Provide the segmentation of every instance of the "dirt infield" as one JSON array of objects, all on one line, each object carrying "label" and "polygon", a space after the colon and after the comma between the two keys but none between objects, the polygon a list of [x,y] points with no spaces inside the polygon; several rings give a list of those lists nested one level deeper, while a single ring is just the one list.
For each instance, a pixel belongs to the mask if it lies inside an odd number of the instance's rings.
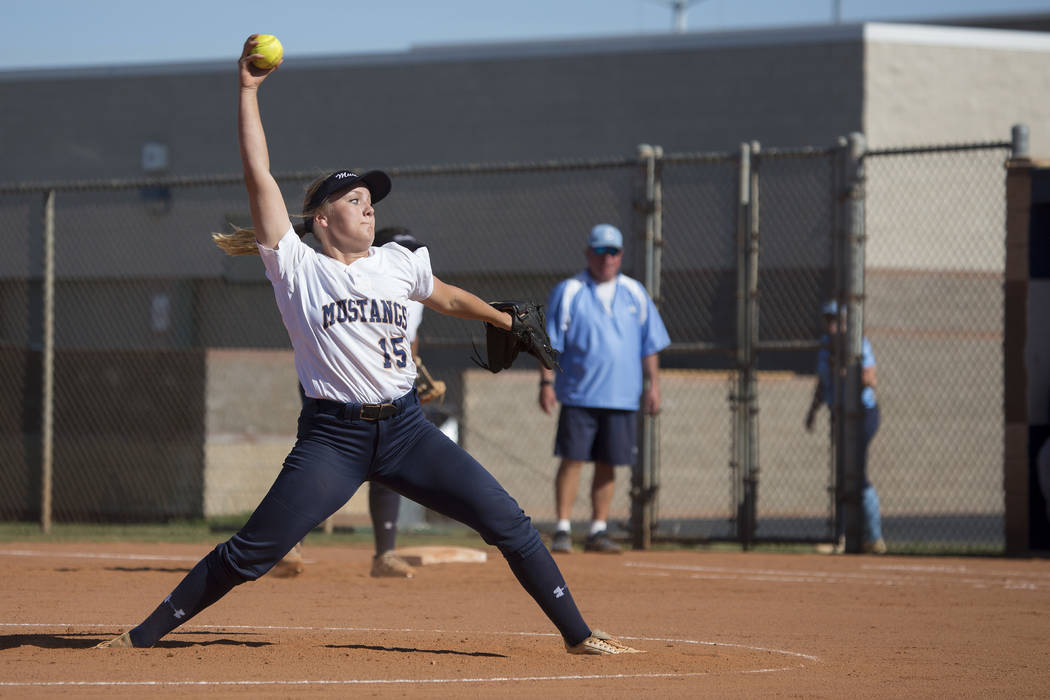
[{"label": "dirt infield", "polygon": [[149,650],[96,650],[91,647],[140,621],[210,547],[198,545],[155,545],[140,543],[0,544],[0,696],[21,698],[270,697],[646,697],[1046,697],[1050,674],[1050,561],[691,552],[626,553],[620,556],[576,553],[558,558],[570,586],[589,624],[620,635],[648,653],[618,657],[569,657],[548,621],[520,588],[495,549],[487,562],[423,566],[412,580],[374,580],[367,576],[370,551],[362,547],[308,547],[306,573],[295,579],[266,578],[239,588]]}]

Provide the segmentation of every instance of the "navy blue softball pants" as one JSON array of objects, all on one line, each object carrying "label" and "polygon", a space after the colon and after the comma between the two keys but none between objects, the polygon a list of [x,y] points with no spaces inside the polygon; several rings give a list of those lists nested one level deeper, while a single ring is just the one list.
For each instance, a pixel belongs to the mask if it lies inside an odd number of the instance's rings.
[{"label": "navy blue softball pants", "polygon": [[345,504],[366,479],[380,483],[430,509],[468,525],[502,553],[521,584],[533,597],[570,644],[577,644],[590,634],[554,561],[528,517],[500,484],[470,455],[425,418],[414,391],[394,402],[400,413],[389,418],[369,420],[360,417],[360,407],[307,399],[300,416],[297,440],[274,484],[241,530],[202,559],[146,621],[130,632],[134,646],[152,646],[159,638],[212,603],[236,585],[261,577],[308,533]]}]

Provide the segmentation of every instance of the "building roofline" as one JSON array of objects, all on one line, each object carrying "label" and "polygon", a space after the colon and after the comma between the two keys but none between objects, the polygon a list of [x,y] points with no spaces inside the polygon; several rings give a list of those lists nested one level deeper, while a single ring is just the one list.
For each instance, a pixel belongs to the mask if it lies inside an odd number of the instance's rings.
[{"label": "building roofline", "polygon": [[[482,59],[519,59],[630,53],[654,51],[662,52],[818,43],[881,42],[1031,51],[1050,51],[1050,33],[1005,29],[991,29],[929,24],[876,23],[869,23],[725,30],[709,32],[659,33],[597,37],[448,44],[420,44],[403,51],[351,54],[302,56],[283,67],[285,71],[464,61]],[[97,78],[115,78],[166,75],[197,75],[232,71],[234,60],[227,59],[171,63],[151,63],[0,71],[0,82]]]}]

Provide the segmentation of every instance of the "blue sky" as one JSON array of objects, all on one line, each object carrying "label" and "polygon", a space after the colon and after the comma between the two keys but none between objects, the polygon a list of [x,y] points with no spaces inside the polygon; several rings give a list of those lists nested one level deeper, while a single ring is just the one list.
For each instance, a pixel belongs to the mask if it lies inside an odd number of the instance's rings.
[{"label": "blue sky", "polygon": [[[329,0],[0,0],[0,70],[221,60],[238,55],[242,40],[252,32],[277,34],[285,46],[286,57],[400,51],[415,45],[668,33],[672,27],[671,0],[382,0],[376,3]],[[686,13],[688,32],[829,23],[833,20],[836,0],[694,0]],[[1050,12],[1050,0],[837,0],[843,23],[1008,13]]]}]

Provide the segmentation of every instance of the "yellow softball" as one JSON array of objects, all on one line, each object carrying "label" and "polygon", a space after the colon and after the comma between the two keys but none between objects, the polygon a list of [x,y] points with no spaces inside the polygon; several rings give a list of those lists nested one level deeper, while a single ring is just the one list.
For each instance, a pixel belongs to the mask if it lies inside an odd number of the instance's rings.
[{"label": "yellow softball", "polygon": [[254,53],[262,55],[262,58],[253,59],[253,65],[261,69],[270,69],[277,65],[281,60],[283,56],[283,48],[281,43],[276,36],[265,34],[259,34],[256,38],[257,44],[253,51]]}]

